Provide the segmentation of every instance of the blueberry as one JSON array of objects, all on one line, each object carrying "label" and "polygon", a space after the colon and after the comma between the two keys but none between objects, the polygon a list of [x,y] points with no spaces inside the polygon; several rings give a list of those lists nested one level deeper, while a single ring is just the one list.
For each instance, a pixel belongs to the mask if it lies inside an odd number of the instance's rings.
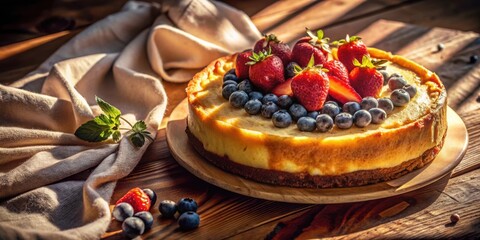
[{"label": "blueberry", "polygon": [[399,77],[403,78],[404,77],[400,74],[398,73],[395,73],[391,74],[389,78]]},{"label": "blueberry", "polygon": [[139,218],[135,217],[130,217],[126,219],[125,220],[122,225],[122,229],[125,235],[126,234],[129,238],[133,238],[132,239],[139,236],[144,233],[145,229],[145,225],[143,221]]},{"label": "blueberry", "polygon": [[225,74],[223,78],[223,81],[232,80],[236,82],[240,81],[239,80],[238,77],[234,74]]},{"label": "blueberry", "polygon": [[283,110],[276,111],[272,116],[272,119],[273,125],[279,128],[285,128],[289,126],[292,122],[292,118],[289,113],[285,110],[281,109]]},{"label": "blueberry", "polygon": [[278,100],[278,98],[275,94],[269,93],[265,95],[264,96],[262,99],[262,103],[264,104],[268,102],[272,102],[276,104],[277,104]]},{"label": "blueberry", "polygon": [[251,115],[255,115],[259,113],[260,113],[261,107],[262,107],[262,103],[259,100],[256,99],[247,101],[244,107],[245,111],[249,114]]},{"label": "blueberry", "polygon": [[295,66],[301,67],[295,62],[291,62],[286,66],[285,73],[286,78],[290,78],[295,76],[296,75],[295,72]]},{"label": "blueberry", "polygon": [[123,202],[118,204],[114,207],[114,208],[112,212],[113,217],[118,221],[122,222],[123,221],[127,218],[130,217],[132,217],[134,213],[134,209],[133,208],[129,203]]},{"label": "blueberry", "polygon": [[378,107],[378,100],[373,97],[366,97],[364,98],[363,98],[360,104],[362,109],[368,110],[375,107]]},{"label": "blueberry", "polygon": [[181,214],[185,212],[190,211],[196,212],[198,208],[198,206],[195,200],[191,198],[183,198],[178,201],[177,206],[178,212]]},{"label": "blueberry", "polygon": [[273,114],[274,113],[279,110],[278,106],[275,103],[271,102],[267,102],[261,106],[261,115],[266,118],[271,118]]},{"label": "blueberry", "polygon": [[306,116],[307,116],[307,110],[300,104],[292,104],[289,109],[289,111],[294,120],[296,121],[300,118]]},{"label": "blueberry", "polygon": [[311,132],[315,130],[316,128],[316,123],[315,119],[308,117],[302,117],[298,119],[297,124],[297,128],[301,131]]},{"label": "blueberry", "polygon": [[329,115],[325,114],[321,114],[317,116],[316,121],[316,125],[320,132],[325,132],[329,131],[333,128],[334,122],[332,118]]},{"label": "blueberry", "polygon": [[233,68],[229,70],[224,74],[226,75],[227,74],[231,74],[236,75],[236,70],[237,69]]},{"label": "blueberry", "polygon": [[261,101],[263,97],[263,94],[257,91],[253,91],[249,93],[248,93],[250,101],[251,100],[256,99]]},{"label": "blueberry", "polygon": [[152,227],[154,219],[151,213],[147,211],[140,211],[142,212],[138,212],[133,216],[139,218],[144,222],[145,227],[145,231],[149,230]]},{"label": "blueberry", "polygon": [[291,97],[287,95],[283,95],[279,97],[278,96],[278,100],[277,104],[280,108],[284,109],[288,109],[293,103],[293,101]]},{"label": "blueberry", "polygon": [[352,114],[352,115],[357,111],[361,109],[361,105],[357,102],[355,102],[351,101],[353,102],[348,102],[343,105],[343,112],[346,112]]},{"label": "blueberry", "polygon": [[234,107],[239,108],[243,108],[245,104],[248,100],[248,95],[246,92],[242,91],[235,91],[230,95],[229,100],[230,104]]},{"label": "blueberry", "polygon": [[188,211],[184,213],[180,215],[180,216],[178,219],[178,223],[181,230],[189,230],[194,229],[198,227],[200,223],[200,219],[199,215],[195,212],[192,211]]},{"label": "blueberry", "polygon": [[405,85],[402,89],[403,89],[408,92],[408,93],[410,97],[410,99],[414,97],[415,96],[417,92],[417,88],[415,86],[409,84]]},{"label": "blueberry", "polygon": [[222,91],[222,95],[224,99],[229,100],[229,98],[233,92],[237,91],[238,89],[236,84],[234,85],[235,84],[230,84],[223,87]]},{"label": "blueberry", "polygon": [[228,80],[224,82],[223,81],[222,88],[224,88],[226,86],[231,84],[237,86],[238,85],[237,82],[236,82],[232,80]]},{"label": "blueberry", "polygon": [[355,125],[362,128],[367,126],[371,123],[372,119],[372,117],[369,111],[363,109],[358,111],[353,115],[353,120]]},{"label": "blueberry", "polygon": [[330,101],[332,100],[325,102],[324,105],[327,104],[332,104],[338,107],[339,107],[339,104],[335,101]]},{"label": "blueberry", "polygon": [[335,118],[335,120],[334,120],[337,127],[341,129],[346,129],[351,128],[351,127],[353,124],[353,118],[351,114],[343,112],[343,113],[338,114]]},{"label": "blueberry", "polygon": [[475,64],[478,60],[478,55],[471,55],[469,61],[470,64]]},{"label": "blueberry", "polygon": [[400,89],[401,88],[407,84],[407,81],[402,77],[390,77],[388,81],[388,85],[389,87],[392,91],[396,89]]},{"label": "blueberry", "polygon": [[147,188],[142,190],[147,194],[147,195],[151,201],[151,206],[152,206],[156,203],[157,197],[156,193],[151,189]]},{"label": "blueberry", "polygon": [[372,123],[376,124],[380,124],[384,122],[387,117],[387,113],[382,109],[378,108],[373,108],[369,110],[370,114],[372,118]]},{"label": "blueberry", "polygon": [[174,216],[177,210],[177,206],[176,203],[170,200],[163,200],[159,205],[159,210],[163,217],[168,218],[170,218]]},{"label": "blueberry", "polygon": [[308,111],[307,116],[312,118],[315,119],[316,119],[319,114],[319,112],[315,111],[311,111],[313,112],[309,112]]},{"label": "blueberry", "polygon": [[393,104],[398,107],[405,106],[410,100],[410,96],[408,92],[403,89],[395,89],[391,94],[390,99],[391,99]]},{"label": "blueberry", "polygon": [[394,107],[393,103],[392,102],[389,98],[381,98],[379,99],[378,100],[378,108],[382,109],[387,113],[391,113],[393,111]]},{"label": "blueberry", "polygon": [[383,85],[386,85],[388,82],[389,74],[388,72],[384,70],[383,70],[378,71],[382,74],[384,80]]},{"label": "blueberry", "polygon": [[328,103],[324,105],[321,111],[322,114],[327,114],[333,118],[335,118],[335,116],[341,112],[340,108],[336,105],[329,103]]},{"label": "blueberry", "polygon": [[253,91],[253,87],[250,81],[251,80],[246,79],[242,81],[238,84],[238,89],[247,93],[249,93]]}]

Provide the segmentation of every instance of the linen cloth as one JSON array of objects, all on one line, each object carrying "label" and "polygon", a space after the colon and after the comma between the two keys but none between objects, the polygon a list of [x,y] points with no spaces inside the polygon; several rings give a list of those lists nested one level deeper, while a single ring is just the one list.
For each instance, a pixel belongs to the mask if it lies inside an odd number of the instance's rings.
[{"label": "linen cloth", "polygon": [[156,3],[128,2],[120,12],[111,15],[87,28],[59,49],[34,71],[9,86],[0,85],[0,239],[97,239],[106,231],[111,220],[109,203],[117,180],[127,176],[138,163],[150,142],[139,148],[134,147],[126,137],[119,142],[90,143],[79,139],[73,134],[78,127],[101,112],[95,101],[96,95],[120,109],[124,117],[133,122],[144,118],[150,132],[155,137],[166,108],[167,98],[161,81],[185,82],[215,58],[250,47],[261,36],[246,14],[222,3],[203,0],[173,0]]}]

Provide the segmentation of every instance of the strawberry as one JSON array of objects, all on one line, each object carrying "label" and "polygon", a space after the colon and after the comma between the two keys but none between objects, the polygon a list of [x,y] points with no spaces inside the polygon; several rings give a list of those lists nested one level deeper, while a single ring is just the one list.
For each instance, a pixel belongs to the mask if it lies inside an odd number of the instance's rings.
[{"label": "strawberry", "polygon": [[258,53],[254,52],[250,59],[251,61],[246,64],[250,65],[249,72],[249,77],[253,85],[258,88],[265,92],[269,92],[277,85],[285,81],[284,74],[284,67],[282,61],[278,56],[272,55],[270,49],[267,51],[262,51]]},{"label": "strawberry", "polygon": [[328,70],[327,75],[335,77],[344,82],[348,84],[349,84],[350,81],[349,80],[348,72],[344,65],[339,61],[335,60],[330,60],[323,64],[323,68],[327,69]]},{"label": "strawberry", "polygon": [[336,99],[336,100],[342,104],[345,104],[346,102],[353,101],[358,102],[360,103],[362,99],[360,95],[355,91],[355,89],[344,81],[335,76],[329,76],[329,95]]},{"label": "strawberry", "polygon": [[[374,64],[368,56],[364,56],[362,59],[362,63],[355,59],[354,64],[355,68],[349,73],[350,82],[352,87],[359,93],[361,97],[365,97],[370,96],[375,97],[379,97],[381,90],[383,86],[383,76],[376,68]],[[376,63],[380,65],[382,61]]]},{"label": "strawberry", "polygon": [[298,43],[307,42],[316,47],[320,49],[324,55],[325,56],[327,57],[331,51],[330,50],[329,43],[330,39],[328,38],[324,38],[324,32],[321,30],[317,30],[316,35],[310,30],[311,29],[306,28],[306,32],[308,36],[304,37],[303,37],[296,42]]},{"label": "strawberry", "polygon": [[292,61],[297,63],[302,67],[306,67],[308,64],[309,58],[313,55],[316,63],[321,64],[325,62],[326,58],[322,51],[318,48],[315,47],[309,43],[305,42],[300,42],[302,43],[296,43],[293,48],[292,53]]},{"label": "strawberry", "polygon": [[364,56],[369,56],[366,45],[362,42],[360,37],[356,36],[349,37],[348,34],[345,39],[340,40],[332,43],[338,45],[337,56],[339,61],[343,63],[349,72],[354,68],[353,62],[354,60],[361,61]]},{"label": "strawberry", "polygon": [[329,81],[328,77],[321,67],[322,66],[314,66],[314,57],[312,53],[309,63],[308,63],[306,68],[302,70],[296,75],[292,79],[291,87],[294,97],[309,111],[316,111],[322,108],[325,101],[327,97],[329,88]]},{"label": "strawberry", "polygon": [[283,95],[293,96],[293,93],[291,88],[292,78],[290,78],[284,82],[279,84],[274,88],[272,89],[272,93],[278,96],[279,97]]},{"label": "strawberry", "polygon": [[143,211],[149,211],[151,205],[151,201],[147,194],[141,189],[137,187],[130,190],[122,197],[116,202],[116,205],[124,202],[129,203],[133,208],[135,213]]},{"label": "strawberry", "polygon": [[271,49],[272,54],[278,56],[281,60],[285,67],[291,60],[291,56],[292,52],[290,48],[286,43],[282,42],[273,34],[268,34],[270,35],[266,35],[261,39],[256,42],[254,46],[254,52],[258,52],[266,50]]},{"label": "strawberry", "polygon": [[238,78],[241,79],[245,79],[249,77],[249,65],[245,64],[251,59],[248,59],[252,56],[252,52],[251,48],[240,53],[238,53],[235,62],[235,72]]}]

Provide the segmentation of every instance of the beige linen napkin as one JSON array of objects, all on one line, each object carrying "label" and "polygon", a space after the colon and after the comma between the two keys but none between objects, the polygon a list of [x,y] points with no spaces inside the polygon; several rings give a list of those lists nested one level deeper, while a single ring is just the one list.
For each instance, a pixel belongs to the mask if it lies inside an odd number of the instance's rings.
[{"label": "beige linen napkin", "polygon": [[117,180],[128,175],[140,160],[149,144],[137,149],[125,138],[119,142],[89,143],[79,139],[72,134],[79,126],[101,112],[94,99],[95,94],[118,107],[130,122],[144,118],[150,132],[155,136],[166,107],[166,94],[160,79],[175,82],[189,81],[193,74],[217,57],[250,47],[261,35],[245,14],[222,3],[203,0],[184,0],[155,3],[128,2],[120,12],[107,17],[83,31],[53,54],[36,70],[9,86],[0,85],[0,239],[97,239],[106,231],[111,219],[109,203]]}]

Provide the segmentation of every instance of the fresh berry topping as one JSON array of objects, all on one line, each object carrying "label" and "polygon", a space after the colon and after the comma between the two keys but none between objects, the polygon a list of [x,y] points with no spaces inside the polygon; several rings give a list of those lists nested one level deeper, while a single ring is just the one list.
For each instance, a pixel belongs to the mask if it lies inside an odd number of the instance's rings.
[{"label": "fresh berry topping", "polygon": [[198,227],[200,223],[200,219],[199,215],[195,212],[191,211],[188,211],[184,213],[180,215],[180,216],[178,219],[178,224],[180,228],[180,229],[185,231],[194,229]]},{"label": "fresh berry topping", "polygon": [[407,82],[402,76],[396,77],[398,76],[391,76],[388,81],[388,85],[391,90],[394,91],[392,90],[403,88],[407,83]]},{"label": "fresh berry topping", "polygon": [[230,97],[232,93],[237,91],[238,89],[237,85],[235,84],[229,84],[225,86],[224,86],[222,90],[222,97],[227,100],[229,100]]},{"label": "fresh berry topping", "polygon": [[378,108],[373,108],[369,110],[370,115],[371,113],[372,119],[372,123],[376,124],[380,124],[384,122],[387,117],[387,116],[386,112],[382,109]]},{"label": "fresh berry topping", "polygon": [[236,70],[237,69],[233,68],[229,70],[225,73],[225,75],[228,74],[232,74],[236,75]]},{"label": "fresh berry topping", "polygon": [[371,114],[366,110],[362,109],[354,113],[353,118],[354,124],[358,127],[362,128],[367,126],[371,123],[372,119],[372,118]]},{"label": "fresh berry topping", "polygon": [[282,61],[278,56],[272,55],[269,48],[269,51],[264,51],[257,53],[254,52],[250,59],[251,61],[247,63],[250,67],[249,72],[249,77],[253,85],[258,88],[265,92],[269,92],[277,85],[285,81],[284,74],[284,67]]},{"label": "fresh berry topping", "polygon": [[177,210],[177,206],[175,202],[170,200],[164,200],[160,202],[159,206],[159,210],[163,217],[168,218],[170,218],[174,216]]},{"label": "fresh berry topping", "polygon": [[247,93],[243,91],[236,91],[232,93],[229,98],[229,101],[232,106],[236,108],[243,108],[245,104],[248,100],[249,98]]},{"label": "fresh berry topping", "polygon": [[142,190],[147,194],[147,195],[151,201],[151,206],[152,206],[156,203],[157,197],[156,193],[151,189],[147,188],[145,189]]},{"label": "fresh berry topping", "polygon": [[278,96],[284,95],[293,96],[293,93],[291,88],[292,78],[290,78],[284,82],[277,85],[272,91],[272,93]]},{"label": "fresh berry topping", "polygon": [[322,50],[314,46],[307,42],[297,42],[294,46],[292,52],[292,61],[296,62],[299,66],[304,67],[308,65],[310,58],[310,56],[313,56],[316,64],[323,64],[327,59]]},{"label": "fresh berry topping", "polygon": [[335,124],[338,128],[343,129],[347,129],[352,127],[353,123],[353,119],[352,115],[348,113],[342,112],[335,117]]},{"label": "fresh berry topping", "polygon": [[327,101],[323,104],[332,104],[336,106],[340,106],[339,105],[336,101],[328,100],[330,101]]},{"label": "fresh berry topping", "polygon": [[361,101],[361,96],[356,92],[354,88],[345,82],[344,82],[333,76],[329,76],[329,95],[333,97],[337,100],[343,104],[350,101]]},{"label": "fresh berry topping", "polygon": [[291,57],[292,51],[289,46],[285,43],[280,41],[274,34],[269,34],[264,36],[265,37],[261,39],[256,42],[254,46],[254,52],[258,52],[263,51],[270,49],[271,49],[272,54],[278,56],[281,60],[285,67],[291,60]]},{"label": "fresh berry topping", "polygon": [[324,105],[321,111],[322,114],[326,114],[333,118],[335,118],[335,116],[341,112],[340,108],[336,105],[328,103]]},{"label": "fresh berry topping", "polygon": [[361,109],[361,105],[357,102],[348,102],[343,105],[343,112],[346,112],[351,114],[352,115],[357,111]]},{"label": "fresh berry topping", "polygon": [[386,85],[388,82],[389,77],[390,77],[388,72],[384,70],[379,70],[379,71],[382,75],[384,80],[383,85]]},{"label": "fresh berry topping", "polygon": [[328,70],[327,75],[335,77],[344,82],[348,84],[350,83],[348,72],[344,65],[339,61],[335,60],[332,60],[325,62],[323,65],[324,68]]},{"label": "fresh berry topping", "polygon": [[296,121],[300,118],[306,116],[308,112],[307,111],[302,105],[294,103],[290,106],[289,111],[294,120]]},{"label": "fresh berry topping", "polygon": [[319,114],[319,112],[315,111],[310,111],[312,112],[308,112],[307,115],[307,116],[312,118],[315,119],[316,119]]},{"label": "fresh berry topping", "polygon": [[402,90],[403,89],[409,93],[410,99],[411,99],[415,96],[417,92],[417,88],[415,86],[408,84],[404,86],[403,86]]},{"label": "fresh berry topping", "polygon": [[297,127],[300,131],[311,132],[315,130],[316,128],[316,120],[307,116],[306,117],[302,117],[298,119],[297,123]]},{"label": "fresh berry topping", "polygon": [[178,201],[177,205],[177,209],[180,214],[181,214],[188,211],[196,212],[198,208],[197,202],[194,199],[190,198],[182,198]]},{"label": "fresh berry topping", "polygon": [[368,110],[375,107],[378,107],[378,100],[373,97],[366,97],[364,98],[363,98],[360,104],[362,109]]},{"label": "fresh berry topping", "polygon": [[143,211],[135,214],[134,217],[136,217],[142,220],[145,226],[145,231],[149,230],[153,224],[154,219],[151,213],[147,211]]},{"label": "fresh berry topping", "polygon": [[327,97],[329,88],[329,81],[328,77],[325,73],[321,66],[315,66],[314,56],[312,55],[308,64],[306,68],[300,71],[296,76],[292,78],[292,91],[297,100],[309,111],[315,111],[321,109]]},{"label": "fresh berry topping", "polygon": [[266,102],[268,103],[263,104],[261,108],[261,114],[264,118],[268,118],[268,119],[272,117],[273,113],[274,113],[279,110],[279,108],[275,103],[271,102]]},{"label": "fresh berry topping", "polygon": [[122,225],[122,229],[125,235],[132,239],[137,237],[144,233],[145,229],[145,225],[143,221],[139,218],[135,217],[130,217],[126,219],[125,220]]},{"label": "fresh berry topping", "polygon": [[240,91],[243,91],[247,93],[247,94],[253,91],[253,87],[251,83],[248,79],[246,79],[242,81],[237,85],[239,86],[237,86]]},{"label": "fresh berry topping", "polygon": [[285,128],[289,126],[292,122],[292,118],[288,112],[285,110],[283,109],[276,112],[272,115],[272,119],[273,125],[279,128]]},{"label": "fresh berry topping", "polygon": [[129,203],[123,202],[124,203],[120,203],[115,206],[112,212],[113,217],[118,221],[122,222],[123,221],[127,218],[130,217],[132,217],[134,213],[134,209],[133,208]]},{"label": "fresh berry topping", "polygon": [[355,59],[354,62],[354,66],[355,66],[349,75],[351,86],[358,92],[361,97],[368,97],[366,96],[378,97],[382,89],[384,80],[382,74],[376,70],[375,66],[367,55],[362,58],[362,63]]},{"label": "fresh berry topping", "polygon": [[324,55],[327,56],[331,52],[329,44],[330,39],[324,37],[324,33],[323,30],[317,30],[316,34],[313,32],[308,28],[306,28],[306,30],[307,36],[300,39],[296,42],[299,43],[307,42],[309,43],[313,46],[321,50]]},{"label": "fresh berry topping", "polygon": [[264,104],[268,102],[272,102],[276,104],[277,104],[278,100],[278,99],[277,95],[270,93],[266,94],[262,99],[262,103]]},{"label": "fresh berry topping", "polygon": [[410,96],[408,92],[403,89],[395,89],[391,94],[390,98],[395,106],[400,107],[407,105],[410,100]]},{"label": "fresh berry topping", "polygon": [[337,56],[339,61],[343,63],[349,72],[355,67],[353,63],[354,60],[361,61],[364,56],[369,56],[366,45],[362,42],[360,37],[356,36],[349,37],[348,34],[345,39],[342,39],[331,44],[338,45]]},{"label": "fresh berry topping", "polygon": [[295,69],[299,67],[300,67],[298,63],[294,62],[290,62],[290,64],[289,62],[285,68],[285,72],[286,78],[291,78],[295,76],[296,74]]},{"label": "fresh berry topping", "polygon": [[223,80],[224,82],[229,80],[234,81],[237,83],[239,81],[238,77],[234,74],[228,73],[229,74],[225,74],[223,78]]},{"label": "fresh berry topping", "polygon": [[378,108],[383,109],[387,114],[392,112],[394,110],[394,106],[392,102],[389,98],[382,98],[378,99]]},{"label": "fresh berry topping", "polygon": [[228,85],[233,85],[237,86],[239,84],[233,80],[227,80],[223,82],[222,87],[222,88]]},{"label": "fresh berry topping", "polygon": [[136,212],[145,211],[149,211],[151,205],[151,201],[147,194],[141,189],[137,187],[130,190],[122,197],[116,202],[116,205],[125,202],[129,204],[133,207],[135,213]]},{"label": "fresh berry topping", "polygon": [[293,102],[292,98],[288,95],[281,95],[278,99],[277,105],[281,108],[284,109],[289,109],[289,108],[293,103]]},{"label": "fresh berry topping", "polygon": [[257,91],[253,91],[249,93],[248,93],[250,101],[251,100],[255,100],[253,99],[261,100],[263,98],[263,94]]},{"label": "fresh berry topping", "polygon": [[253,99],[248,101],[247,101],[245,105],[244,106],[245,111],[249,114],[251,115],[255,115],[261,112],[262,103],[257,99]]},{"label": "fresh berry topping", "polygon": [[321,132],[326,132],[330,131],[333,127],[334,123],[333,119],[328,115],[326,114],[319,114],[316,119],[316,123],[317,129]]},{"label": "fresh berry topping", "polygon": [[252,56],[253,52],[249,49],[250,50],[246,50],[241,53],[237,54],[236,60],[235,63],[235,72],[238,79],[245,79],[249,77],[249,65],[246,63],[250,61],[250,57]]}]

